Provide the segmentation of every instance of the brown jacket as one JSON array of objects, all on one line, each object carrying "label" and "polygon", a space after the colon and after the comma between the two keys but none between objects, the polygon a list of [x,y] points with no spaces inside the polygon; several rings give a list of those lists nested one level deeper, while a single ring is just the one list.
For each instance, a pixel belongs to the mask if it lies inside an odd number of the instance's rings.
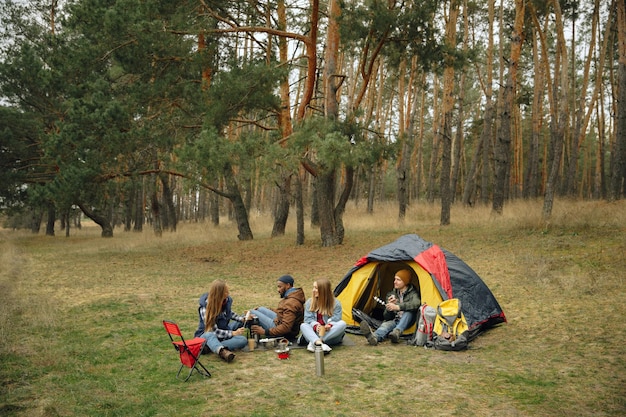
[{"label": "brown jacket", "polygon": [[300,330],[300,324],[303,322],[305,297],[303,290],[300,288],[293,288],[288,291],[287,296],[283,297],[274,311],[278,314],[274,321],[275,327],[268,330],[271,337],[285,337],[292,340],[296,338]]}]

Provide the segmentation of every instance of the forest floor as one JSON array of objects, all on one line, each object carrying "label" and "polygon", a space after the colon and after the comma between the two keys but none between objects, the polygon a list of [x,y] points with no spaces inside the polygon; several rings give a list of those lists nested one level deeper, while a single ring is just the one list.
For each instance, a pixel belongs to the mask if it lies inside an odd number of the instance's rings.
[{"label": "forest floor", "polygon": [[[450,226],[439,226],[439,206],[415,202],[403,222],[397,222],[397,206],[377,206],[374,215],[365,215],[365,206],[349,207],[345,215],[346,236],[343,245],[322,249],[318,231],[307,225],[305,245],[295,246],[295,218],[290,218],[286,236],[270,239],[272,224],[267,215],[250,214],[254,241],[238,241],[236,227],[225,219],[219,227],[206,223],[180,223],[176,232],[165,232],[159,239],[148,228],[142,233],[124,233],[119,227],[112,238],[101,238],[99,229],[86,221],[67,238],[61,230],[53,237],[0,229],[0,416],[369,416],[392,415],[423,416],[621,416],[626,414],[626,302],[626,203],[556,201],[550,223],[541,222],[541,201],[507,203],[503,215],[493,216],[489,207],[453,207]],[[213,375],[207,379],[195,375],[186,383],[174,378],[180,364],[161,323],[163,319],[175,320],[189,338],[197,327],[197,300],[215,278],[228,282],[236,311],[279,303],[274,283],[281,274],[290,273],[309,298],[314,279],[327,276],[335,286],[359,258],[407,233],[415,233],[459,256],[481,276],[500,304],[509,321],[478,336],[464,352],[445,352],[386,342],[372,348],[360,335],[347,335],[352,344],[335,348],[325,359],[325,376],[316,377],[314,357],[304,349],[292,350],[289,360],[279,360],[273,351],[240,352],[230,365],[209,354],[201,359]]]}]

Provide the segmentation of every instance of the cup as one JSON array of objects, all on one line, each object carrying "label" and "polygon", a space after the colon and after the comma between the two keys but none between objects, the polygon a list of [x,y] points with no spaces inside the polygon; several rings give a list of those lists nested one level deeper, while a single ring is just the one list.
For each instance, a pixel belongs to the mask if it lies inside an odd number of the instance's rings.
[{"label": "cup", "polygon": [[254,351],[256,343],[256,340],[254,338],[250,338],[247,340],[248,344],[248,348],[250,352]]},{"label": "cup", "polygon": [[320,338],[325,336],[326,331],[326,329],[325,325],[321,325],[321,323],[318,327],[318,334]]}]

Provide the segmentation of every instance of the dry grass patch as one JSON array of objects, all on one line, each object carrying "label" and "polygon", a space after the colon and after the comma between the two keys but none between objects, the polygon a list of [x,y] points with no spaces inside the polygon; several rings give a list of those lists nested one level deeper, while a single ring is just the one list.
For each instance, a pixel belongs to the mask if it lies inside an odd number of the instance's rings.
[{"label": "dry grass patch", "polygon": [[[451,226],[440,228],[438,206],[414,203],[403,223],[398,223],[396,206],[377,206],[375,216],[365,214],[365,206],[349,207],[345,217],[347,235],[343,246],[320,248],[318,231],[307,227],[307,242],[296,247],[293,218],[284,237],[270,239],[271,220],[256,213],[251,217],[255,240],[239,243],[233,225],[181,224],[178,231],[155,238],[148,230],[140,234],[117,231],[113,239],[102,239],[94,226],[72,231],[72,237],[48,237],[4,230],[0,232],[0,384],[0,416],[163,416],[176,415],[267,416],[283,415],[368,416],[396,414],[400,403],[407,415],[554,416],[617,416],[626,413],[624,394],[626,365],[623,353],[626,326],[618,319],[626,313],[623,271],[626,264],[626,203],[558,202],[549,225],[541,221],[541,201],[507,204],[503,216],[493,216],[488,208],[453,206]],[[503,308],[510,322],[478,337],[467,352],[447,353],[400,345],[366,346],[361,336],[348,335],[356,345],[336,348],[326,359],[326,377],[316,379],[313,355],[302,349],[293,350],[289,361],[279,361],[273,352],[240,353],[233,364],[224,364],[214,354],[202,357],[214,376],[206,381],[196,376],[185,384],[173,378],[179,364],[160,322],[165,318],[177,321],[189,336],[197,326],[197,298],[216,277],[228,281],[237,311],[276,303],[275,278],[290,272],[309,297],[313,280],[325,276],[336,284],[358,258],[406,233],[416,233],[460,256],[486,281]],[[443,398],[449,398],[452,405],[442,406]]]}]

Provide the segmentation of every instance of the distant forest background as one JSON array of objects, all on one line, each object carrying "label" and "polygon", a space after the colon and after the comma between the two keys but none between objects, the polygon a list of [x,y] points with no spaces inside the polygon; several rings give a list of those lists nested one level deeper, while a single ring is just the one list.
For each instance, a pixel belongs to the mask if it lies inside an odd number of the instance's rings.
[{"label": "distant forest background", "polygon": [[556,198],[619,200],[626,196],[626,0],[405,1],[297,0],[4,0],[0,6],[0,207],[6,214],[4,227],[24,227],[54,235],[58,219],[67,236],[83,214],[98,224],[104,237],[112,237],[115,226],[138,232],[149,226],[156,234],[176,230],[178,221],[205,221],[217,224],[225,216],[236,222],[239,240],[253,239],[248,215],[253,210],[273,213],[273,237],[284,234],[290,212],[296,215],[297,241],[303,243],[305,218],[319,229],[322,246],[342,244],[344,235],[343,217],[347,202],[354,201],[373,214],[379,201],[397,201],[399,220],[405,217],[408,205],[424,202],[441,204],[440,225],[451,224],[450,205],[490,205],[494,215],[502,214],[507,200],[543,199],[542,218],[548,221]]}]

